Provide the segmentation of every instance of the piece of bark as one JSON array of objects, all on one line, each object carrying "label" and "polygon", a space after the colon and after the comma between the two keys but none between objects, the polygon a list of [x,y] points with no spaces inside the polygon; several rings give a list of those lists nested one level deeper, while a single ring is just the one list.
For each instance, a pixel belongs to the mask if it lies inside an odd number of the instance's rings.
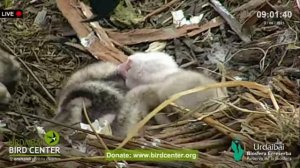
[{"label": "piece of bark", "polygon": [[[75,0],[67,0],[69,1],[61,0],[56,0],[58,8],[62,13],[65,18],[66,18],[74,30],[84,46],[92,55],[98,59],[115,63],[119,63],[124,62],[127,58],[125,54],[121,51],[114,47],[104,42],[103,39],[99,39],[92,30],[88,27],[88,23],[80,23],[83,19],[81,15],[80,16],[80,12],[76,7],[77,1]],[[85,45],[84,42],[85,39],[87,42]]]},{"label": "piece of bark", "polygon": [[201,25],[191,25],[185,26],[178,28],[173,27],[158,29],[138,29],[127,32],[121,32],[107,31],[109,37],[115,41],[117,41],[122,44],[125,45],[130,45],[142,43],[146,42],[150,42],[163,40],[167,40],[177,38],[184,36],[194,36],[206,30],[219,26],[224,23],[223,19],[219,17],[216,17],[210,21]]}]

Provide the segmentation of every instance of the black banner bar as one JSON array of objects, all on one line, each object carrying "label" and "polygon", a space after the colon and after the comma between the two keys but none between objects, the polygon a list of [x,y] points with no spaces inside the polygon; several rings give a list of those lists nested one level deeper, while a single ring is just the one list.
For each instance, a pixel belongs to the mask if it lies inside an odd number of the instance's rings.
[{"label": "black banner bar", "polygon": [[4,10],[0,9],[0,18],[22,18],[23,16],[23,11],[21,10]]}]

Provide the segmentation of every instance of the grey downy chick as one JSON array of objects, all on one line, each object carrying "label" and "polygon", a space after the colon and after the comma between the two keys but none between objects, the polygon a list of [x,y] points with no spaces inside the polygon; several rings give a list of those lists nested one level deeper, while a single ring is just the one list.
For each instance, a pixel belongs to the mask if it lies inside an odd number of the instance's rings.
[{"label": "grey downy chick", "polygon": [[[117,73],[117,65],[107,62],[99,62],[87,66],[79,70],[72,75],[68,80],[65,85],[61,90],[58,96],[57,101],[58,108],[57,109],[57,113],[53,119],[53,120],[57,122],[61,122],[70,125],[77,124],[80,122],[87,123],[83,114],[84,107],[87,111],[91,122],[93,122],[97,119],[107,120],[109,124],[112,124],[117,114],[120,110],[125,94],[127,90],[125,85],[125,81],[122,76]],[[49,127],[54,125],[50,123],[48,123],[44,126]]]},{"label": "grey downy chick", "polygon": [[0,48],[0,110],[7,110],[11,97],[11,95],[15,92],[16,86],[18,83],[20,79],[21,75],[20,69],[20,65],[15,59],[15,57]]}]

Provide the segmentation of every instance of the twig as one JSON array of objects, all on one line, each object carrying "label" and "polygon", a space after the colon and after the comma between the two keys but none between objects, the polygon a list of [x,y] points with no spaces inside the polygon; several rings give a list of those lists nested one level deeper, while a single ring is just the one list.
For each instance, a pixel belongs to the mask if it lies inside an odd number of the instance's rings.
[{"label": "twig", "polygon": [[260,61],[260,68],[261,72],[265,72],[269,65],[266,65],[265,67],[265,61],[268,53],[270,49],[272,49],[274,47],[285,45],[293,44],[297,41],[295,39],[293,42],[289,42],[276,44],[269,46],[265,51],[265,53],[263,57]]},{"label": "twig", "polygon": [[197,60],[193,60],[184,64],[180,65],[180,68],[186,68],[190,66],[198,63],[198,61]]},{"label": "twig", "polygon": [[266,56],[266,52],[261,48],[257,47],[252,47],[254,48],[247,48],[241,49],[234,53],[228,58],[226,60],[224,63],[224,64],[228,63],[231,59],[239,53],[243,51],[254,50],[258,50],[262,52],[264,56],[265,54]]},{"label": "twig", "polygon": [[31,75],[42,88],[43,90],[46,94],[51,100],[54,105],[56,102],[55,98],[54,98],[44,86],[41,82],[33,72],[26,64],[21,58],[17,57],[17,58],[23,65]]},{"label": "twig", "polygon": [[82,102],[83,106],[83,109],[84,115],[87,121],[94,133],[94,134],[105,149],[105,150],[109,150],[107,146],[103,140],[97,133],[90,120],[87,113],[86,108],[84,101]]},{"label": "twig", "polygon": [[206,130],[201,132],[203,133],[199,134],[199,133],[192,136],[185,137],[181,138],[177,138],[173,141],[172,142],[176,144],[181,144],[185,143],[198,141],[211,137],[216,134],[218,133],[216,129],[212,128],[213,129],[210,129]]},{"label": "twig", "polygon": [[[14,115],[10,113],[15,113],[20,115],[24,115],[30,117],[39,119],[45,121],[61,126],[75,130],[76,130],[86,133],[94,135],[94,132],[87,130],[86,130],[79,128],[67,125],[60,122],[53,121],[53,120],[38,116],[33,114],[22,112],[6,112],[7,115]],[[116,140],[118,139],[112,138],[109,139]]]},{"label": "twig", "polygon": [[69,42],[65,42],[64,44],[75,48],[80,50],[84,52],[88,51],[81,45],[75,43]]},{"label": "twig", "polygon": [[166,124],[156,125],[147,127],[146,130],[151,130],[160,129],[168,127],[172,127],[179,126],[192,122],[189,120],[185,120],[183,121],[179,121],[174,123]]},{"label": "twig", "polygon": [[150,13],[145,16],[143,20],[146,20],[152,16],[157,14],[163,11],[174,4],[178,1],[180,0],[173,0],[168,3],[157,9]]},{"label": "twig", "polygon": [[38,97],[39,97],[39,98],[41,101],[42,102],[54,112],[56,111],[56,109],[53,105],[52,106],[46,98],[45,100],[45,96],[44,98],[40,93],[30,86],[29,85],[29,89]]},{"label": "twig", "polygon": [[111,39],[112,42],[119,47],[125,52],[126,52],[126,53],[131,55],[132,54],[136,52],[130,48],[126,46],[121,44],[113,39]]},{"label": "twig", "polygon": [[185,148],[198,149],[203,149],[214,148],[218,146],[223,146],[229,143],[230,142],[230,138],[226,137],[223,137],[223,138],[212,140],[205,140],[198,142],[194,142],[182,144],[179,145]]},{"label": "twig", "polygon": [[190,129],[177,129],[171,132],[165,133],[166,134],[155,135],[156,138],[163,139],[176,136],[179,135],[190,133],[196,132],[201,130],[203,128],[197,127],[196,128]]}]

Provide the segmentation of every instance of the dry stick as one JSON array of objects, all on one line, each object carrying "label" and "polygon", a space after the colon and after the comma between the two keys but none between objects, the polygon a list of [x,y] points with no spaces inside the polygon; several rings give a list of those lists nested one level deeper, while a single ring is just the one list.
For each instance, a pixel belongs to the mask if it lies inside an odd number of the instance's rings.
[{"label": "dry stick", "polygon": [[[30,117],[39,119],[45,121],[61,126],[75,130],[77,130],[85,133],[92,134],[93,136],[94,132],[87,130],[86,130],[79,128],[63,124],[59,122],[53,121],[54,120],[44,118],[33,114],[22,112],[13,112],[20,115],[24,115]],[[105,137],[112,140],[118,140],[118,139],[110,137]],[[10,111],[10,113],[8,112],[6,112],[7,115],[12,115]]]},{"label": "dry stick", "polygon": [[71,42],[65,42],[64,44],[72,47],[84,52],[88,52],[86,51],[88,50],[81,45]]},{"label": "dry stick", "polygon": [[174,4],[178,1],[180,0],[173,0],[168,3],[164,5],[160,8],[159,8],[148,14],[144,17],[144,20],[146,20],[150,17],[163,11]]},{"label": "dry stick", "polygon": [[248,48],[240,49],[236,52],[231,55],[224,63],[224,64],[227,63],[240,52],[244,51],[253,50],[258,50],[262,52],[264,56],[265,55],[267,54],[264,50],[264,49],[257,47],[250,47],[252,48]]},{"label": "dry stick", "polygon": [[163,139],[170,137],[172,137],[183,134],[192,133],[198,131],[199,131],[203,128],[197,127],[196,128],[190,129],[186,129],[178,128],[175,132],[175,130],[171,132],[166,133],[157,135],[155,135],[156,138]]},{"label": "dry stick", "polygon": [[174,123],[166,124],[156,125],[147,127],[146,130],[152,130],[164,128],[169,127],[173,127],[183,125],[191,122],[191,120],[182,120],[184,121],[179,121]]},{"label": "dry stick", "polygon": [[296,42],[294,41],[292,42],[283,43],[275,44],[270,46],[266,49],[263,57],[260,62],[260,69],[264,74],[264,72],[268,67],[270,65],[268,65],[265,67],[264,68],[265,64],[265,60],[267,56],[267,54],[271,48],[272,49],[274,47],[285,45],[293,44]]},{"label": "dry stick", "polygon": [[[82,129],[80,128],[67,125],[54,121],[53,120],[44,118],[33,114],[22,112],[12,112],[20,115],[24,115],[30,117],[39,119],[45,121],[61,126],[71,129],[79,131],[90,134],[94,135],[94,132],[87,130]],[[122,139],[110,136],[102,135],[100,136],[104,136],[106,139],[114,141],[119,141]],[[132,142],[138,144],[135,146],[139,145],[143,145],[147,147],[151,148],[151,146],[138,141],[134,141],[136,142]],[[7,115],[12,115],[11,112],[6,112]]]},{"label": "dry stick", "polygon": [[[105,150],[109,150],[107,146],[103,140],[97,133],[90,120],[87,113],[86,108],[84,101],[82,102],[83,106],[83,110],[85,117],[87,121],[94,133],[94,134],[97,138],[100,143],[105,149]],[[117,167],[119,167],[119,165],[118,165],[116,160],[114,158],[114,162]]]},{"label": "dry stick", "polygon": [[220,146],[224,146],[226,143],[227,145],[229,141],[230,143],[230,138],[228,137],[223,137],[223,138],[211,140],[207,140],[199,141],[181,144],[179,145],[185,148],[196,149],[201,150],[205,149],[212,148]]},{"label": "dry stick", "polygon": [[[20,115],[24,115],[30,117],[36,118],[41,120],[49,122],[63,127],[69,128],[71,129],[80,131],[85,133],[94,135],[94,132],[87,130],[86,130],[79,128],[63,124],[59,122],[53,121],[54,120],[44,118],[33,114],[21,112],[13,112]],[[117,138],[109,136],[102,135],[100,136],[104,136],[106,139],[114,141],[119,141],[122,139],[118,138]],[[132,142],[134,146],[136,143],[136,147],[138,145],[143,145],[150,148],[152,146],[136,141],[134,142]],[[6,114],[11,115],[13,114],[6,112]]]},{"label": "dry stick", "polygon": [[32,71],[21,58],[17,57],[15,52],[8,46],[7,45],[5,42],[4,44],[11,53],[19,60],[31,75],[37,82],[42,88],[46,94],[51,100],[55,104],[56,102],[54,98],[48,91],[36,76]]},{"label": "dry stick", "polygon": [[24,164],[8,167],[6,168],[19,168],[28,167],[42,165],[53,163],[58,163],[63,162],[74,161],[84,159],[104,159],[104,157],[100,156],[96,156],[98,157],[78,157],[70,158],[62,159],[58,160],[48,161],[37,162]]},{"label": "dry stick", "polygon": [[[80,128],[67,125],[54,121],[53,120],[44,118],[33,114],[22,112],[12,112],[20,115],[24,115],[30,117],[39,119],[45,121],[61,126],[71,129],[83,132],[85,133],[94,135],[94,132],[87,130],[82,129]],[[119,141],[121,140],[114,137],[111,137],[103,135],[101,136],[105,136],[106,139],[114,141]],[[143,143],[141,142],[136,141],[134,142],[138,145],[135,146],[142,145],[143,145],[150,148],[152,146]],[[11,112],[6,112],[7,115],[14,115],[10,113],[13,113]]]},{"label": "dry stick", "polygon": [[118,42],[113,39],[111,39],[112,42],[119,47],[125,52],[128,54],[130,54],[130,55],[135,53],[135,51],[128,47]]},{"label": "dry stick", "polygon": [[[130,132],[129,131],[127,136],[123,141],[117,148],[118,149],[123,147],[133,136],[137,134],[140,128],[142,127],[153,117],[160,111],[171,103],[183,96],[194,93],[202,91],[213,88],[222,87],[228,87],[243,86],[249,88],[253,88],[259,90],[268,94],[274,106],[277,111],[279,110],[279,107],[273,94],[270,89],[266,86],[259,84],[255,82],[237,81],[231,81],[229,82],[219,83],[202,86],[196,87],[196,88],[174,94],[173,96],[167,100],[166,100],[157,107],[146,116],[143,120],[136,124],[136,125]],[[211,117],[207,117],[203,119],[204,122],[213,123],[217,124],[217,121],[214,121]],[[277,119],[270,113],[266,113],[275,121],[277,121]],[[228,132],[224,132],[224,129],[219,129],[220,127],[217,129],[219,130],[228,135],[228,134],[232,137]],[[229,131],[230,131],[234,132],[235,131],[229,128],[225,128]],[[249,139],[249,137],[241,137],[244,139]],[[238,134],[234,134],[235,137]]]},{"label": "dry stick", "polygon": [[36,76],[33,72],[21,58],[17,57],[17,58],[23,65],[31,75],[42,88],[48,97],[51,99],[52,103],[56,104],[54,103],[56,103],[55,99],[48,91],[41,82]]},{"label": "dry stick", "polygon": [[87,113],[85,104],[86,103],[82,102],[83,106],[83,111],[86,119],[91,128],[94,133],[94,134],[97,138],[100,143],[105,149],[105,150],[109,150],[107,146],[103,140],[97,133],[90,120]]},{"label": "dry stick", "polygon": [[[253,141],[256,143],[262,144],[261,142],[254,139],[248,135],[245,135],[226,126],[225,126],[221,123],[215,120],[210,117],[206,117],[205,119],[204,117],[202,121],[206,123],[208,125],[215,128],[222,133],[232,138],[232,139],[236,139],[240,140],[246,144],[250,148],[248,149],[253,149]],[[252,141],[250,141],[251,139]]]},{"label": "dry stick", "polygon": [[39,97],[39,98],[41,102],[42,103],[53,111],[53,112],[56,111],[56,108],[52,105],[51,104],[47,99],[40,94],[40,93],[30,86],[29,85],[29,89],[38,97]]},{"label": "dry stick", "polygon": [[193,136],[185,137],[180,138],[173,141],[171,141],[175,144],[181,144],[185,143],[198,141],[202,140],[206,140],[204,139],[209,138],[218,133],[216,129],[212,128],[206,131],[202,131],[201,134],[194,134]]}]

